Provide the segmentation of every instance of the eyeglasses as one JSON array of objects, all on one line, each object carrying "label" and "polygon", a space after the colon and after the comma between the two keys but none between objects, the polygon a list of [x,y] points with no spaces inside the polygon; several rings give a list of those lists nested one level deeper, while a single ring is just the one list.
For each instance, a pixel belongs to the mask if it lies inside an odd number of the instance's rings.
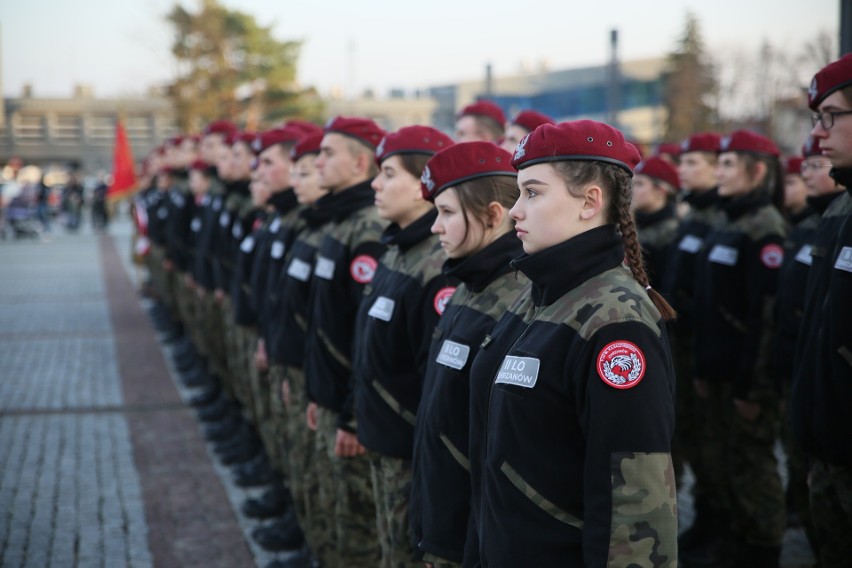
[{"label": "eyeglasses", "polygon": [[847,111],[824,111],[819,113],[815,113],[811,115],[812,122],[812,126],[816,126],[819,121],[824,130],[828,130],[832,128],[837,116],[849,115],[852,114],[852,110]]},{"label": "eyeglasses", "polygon": [[833,165],[829,162],[830,163],[811,162],[805,161],[801,165],[801,171],[812,170],[818,170],[822,168],[829,168]]}]

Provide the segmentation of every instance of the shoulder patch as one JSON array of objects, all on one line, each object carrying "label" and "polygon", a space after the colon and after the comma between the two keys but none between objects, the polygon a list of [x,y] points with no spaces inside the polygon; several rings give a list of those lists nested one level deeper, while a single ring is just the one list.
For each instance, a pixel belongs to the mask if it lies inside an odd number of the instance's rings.
[{"label": "shoulder patch", "polygon": [[782,263],[784,255],[783,248],[777,244],[767,244],[761,249],[760,256],[761,261],[767,268],[776,269],[780,267]]},{"label": "shoulder patch", "polygon": [[644,377],[646,366],[645,356],[641,349],[633,343],[628,341],[616,341],[608,344],[601,350],[597,358],[597,368],[600,378],[608,385],[617,389],[628,389],[637,385]]},{"label": "shoulder patch", "polygon": [[377,260],[371,256],[367,255],[359,255],[350,263],[350,273],[353,279],[357,282],[363,284],[371,282],[378,264]]},{"label": "shoulder patch", "polygon": [[435,310],[439,316],[443,314],[450,299],[453,295],[457,287],[444,287],[437,292],[433,301],[433,305]]}]

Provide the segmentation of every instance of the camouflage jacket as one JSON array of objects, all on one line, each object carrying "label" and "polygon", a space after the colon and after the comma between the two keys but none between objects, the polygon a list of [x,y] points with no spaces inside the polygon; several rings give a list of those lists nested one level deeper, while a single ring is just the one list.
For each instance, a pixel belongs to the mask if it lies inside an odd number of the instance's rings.
[{"label": "camouflage jacket", "polygon": [[774,305],[778,282],[778,276],[784,253],[782,244],[787,232],[786,223],[778,210],[770,204],[769,196],[761,192],[753,192],[724,204],[727,221],[708,235],[696,263],[693,376],[704,380],[732,382],[734,398],[756,400],[766,397],[775,398],[779,395],[776,382],[769,372],[770,343]]},{"label": "camouflage jacket", "polygon": [[676,486],[669,447],[674,428],[674,375],[666,334],[659,312],[625,266],[622,241],[611,224],[585,232],[560,244],[512,263],[533,282],[485,339],[471,369],[471,467],[482,567],[550,566],[677,566]]},{"label": "camouflage jacket", "polygon": [[366,287],[357,317],[353,377],[355,414],[358,426],[358,439],[366,448],[383,456],[411,460],[416,413],[419,406],[431,335],[439,318],[456,289],[457,281],[444,275],[442,271],[445,256],[436,236],[430,230],[438,211],[432,210],[402,230],[394,223],[385,230],[381,241],[390,247],[381,258],[373,280]]},{"label": "camouflage jacket", "polygon": [[791,425],[804,450],[821,460],[835,465],[852,466],[852,448],[848,434],[852,429],[852,414],[849,410],[852,399],[852,327],[848,318],[852,312],[852,188],[852,169],[836,170],[831,175],[847,188],[826,210],[815,235],[811,251],[813,261],[809,278],[803,327],[797,357],[797,363],[791,400]]},{"label": "camouflage jacket", "polygon": [[635,211],[637,234],[644,256],[647,275],[652,286],[656,289],[660,290],[668,264],[678,228],[678,220],[676,216],[674,204],[663,207],[660,211],[648,214],[639,211]]},{"label": "camouflage jacket", "polygon": [[420,408],[417,417],[409,510],[409,525],[413,542],[420,550],[454,562],[475,565],[468,560],[479,555],[477,542],[467,542],[471,492],[469,446],[469,374],[471,365],[482,341],[528,283],[527,278],[512,269],[509,262],[523,253],[522,244],[511,231],[469,258],[447,261],[444,265],[445,274],[462,282],[451,299],[432,334]]},{"label": "camouflage jacket", "polygon": [[310,325],[307,336],[304,371],[308,398],[322,407],[339,413],[339,427],[355,432],[354,419],[351,413],[343,414],[344,406],[350,393],[352,370],[352,351],[355,329],[355,317],[363,297],[363,288],[372,281],[379,259],[387,248],[379,241],[386,224],[379,218],[374,206],[374,193],[369,180],[320,199],[336,202],[339,214],[330,226],[319,247],[311,281]]}]

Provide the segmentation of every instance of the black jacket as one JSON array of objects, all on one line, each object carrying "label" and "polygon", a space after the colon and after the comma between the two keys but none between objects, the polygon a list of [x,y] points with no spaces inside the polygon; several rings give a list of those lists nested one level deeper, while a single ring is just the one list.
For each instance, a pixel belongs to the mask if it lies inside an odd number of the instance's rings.
[{"label": "black jacket", "polygon": [[471,369],[471,450],[474,503],[483,567],[648,565],[665,566],[677,564],[676,494],[670,448],[674,425],[674,375],[665,330],[659,312],[625,266],[622,242],[613,225],[605,225],[512,263],[529,277],[532,283],[484,341]]},{"label": "black jacket", "polygon": [[528,283],[527,278],[512,269],[509,262],[523,253],[522,243],[511,231],[469,258],[447,261],[444,266],[444,274],[462,282],[451,299],[432,334],[422,397],[415,430],[411,493],[409,508],[410,529],[414,547],[457,563],[479,557],[478,541],[469,542],[467,536],[469,523],[471,491],[469,445],[470,368],[482,341]]},{"label": "black jacket", "polygon": [[675,242],[678,225],[674,204],[669,204],[658,211],[650,213],[635,212],[637,234],[644,256],[646,264],[646,272],[653,287],[658,290],[661,288]]}]

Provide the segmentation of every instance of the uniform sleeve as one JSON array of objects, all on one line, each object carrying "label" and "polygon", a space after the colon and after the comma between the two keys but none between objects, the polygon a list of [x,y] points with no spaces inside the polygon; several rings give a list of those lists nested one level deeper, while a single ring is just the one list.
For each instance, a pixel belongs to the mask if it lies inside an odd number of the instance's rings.
[{"label": "uniform sleeve", "polygon": [[665,334],[659,338],[653,330],[638,321],[608,325],[597,332],[583,348],[578,361],[572,359],[565,371],[568,376],[575,375],[577,411],[585,440],[583,549],[585,566],[677,566],[677,517],[675,480],[670,451],[674,425],[674,374]]},{"label": "uniform sleeve", "polygon": [[425,377],[429,356],[433,332],[450,298],[455,290],[455,285],[448,283],[448,279],[443,275],[439,275],[428,281],[422,290],[421,301],[418,306],[413,306],[407,322],[407,331],[409,339],[411,352],[415,358],[415,363],[421,378]]},{"label": "uniform sleeve", "polygon": [[738,350],[734,377],[734,394],[736,398],[747,399],[757,380],[756,372],[767,373],[771,348],[772,314],[774,310],[780,268],[783,260],[783,239],[781,235],[773,235],[750,243],[746,256],[748,271],[746,279],[746,310],[744,314],[744,322],[747,330],[743,337],[742,348]]}]

